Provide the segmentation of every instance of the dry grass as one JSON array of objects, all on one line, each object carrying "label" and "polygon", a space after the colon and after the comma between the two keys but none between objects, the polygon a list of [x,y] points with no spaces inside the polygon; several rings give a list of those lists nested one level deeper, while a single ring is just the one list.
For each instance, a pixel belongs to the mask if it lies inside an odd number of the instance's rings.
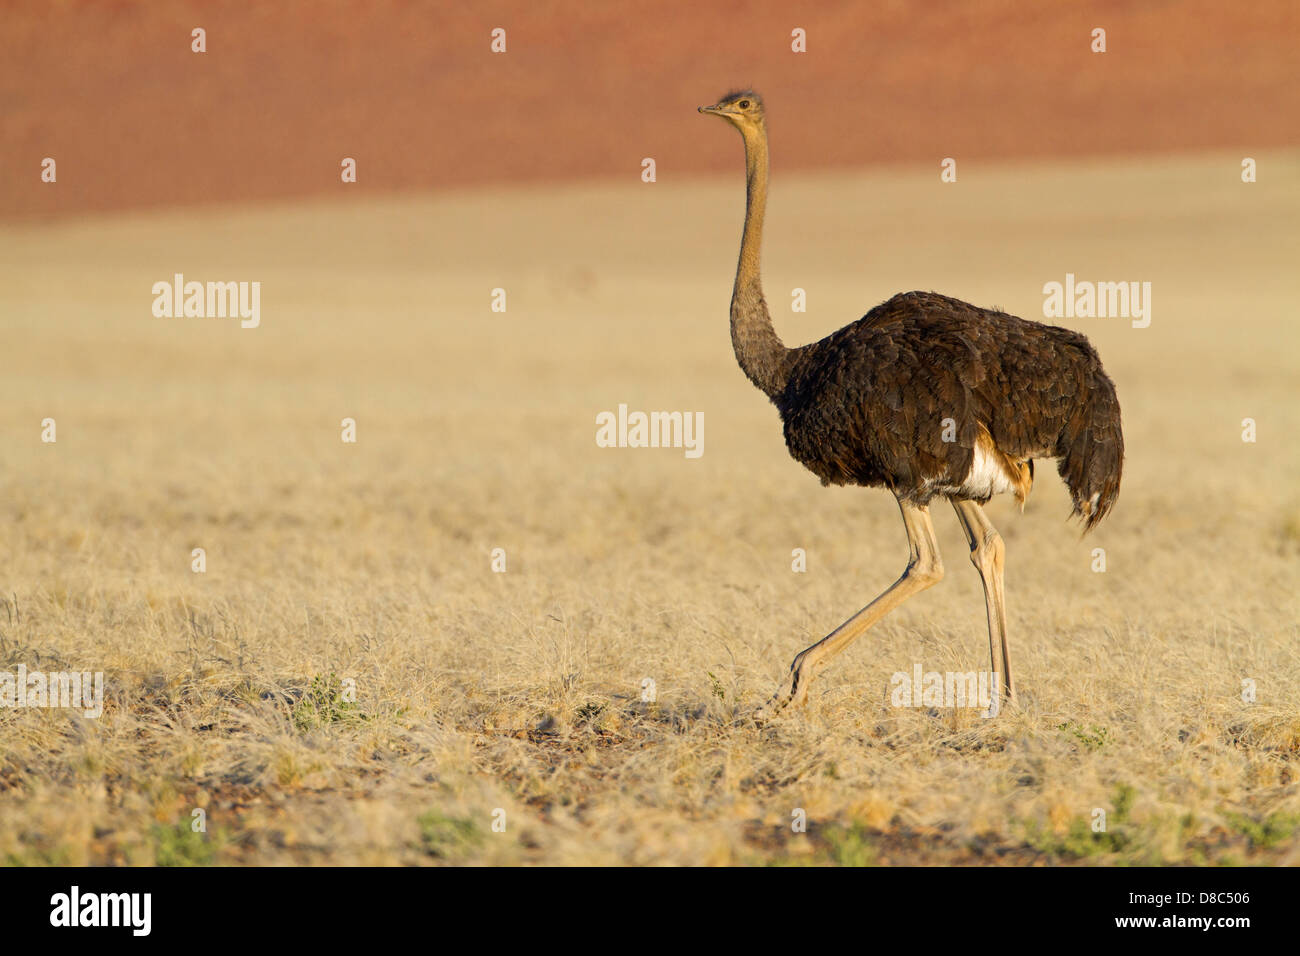
[{"label": "dry grass", "polygon": [[[0,859],[16,863],[1299,863],[1300,661],[1295,584],[1300,567],[1294,270],[1300,179],[1293,154],[1261,156],[1261,183],[1240,185],[1235,156],[962,171],[960,186],[941,187],[933,170],[776,179],[766,281],[778,326],[790,343],[824,335],[895,291],[928,287],[1035,318],[1044,282],[1065,276],[1154,282],[1152,327],[1080,319],[1118,383],[1130,449],[1119,507],[1095,535],[1080,543],[1058,478],[1045,466],[1023,517],[1001,500],[988,509],[1007,540],[1010,620],[1025,708],[988,722],[969,711],[890,708],[888,677],[897,670],[975,670],[987,664],[982,598],[951,512],[935,509],[949,577],[886,620],[824,673],[804,713],[760,731],[743,718],[770,693],[794,654],[894,580],[907,551],[893,502],[881,491],[825,489],[786,457],[776,415],[733,365],[725,312],[741,211],[740,180],[616,186],[134,218],[0,231],[0,330],[4,344],[0,667],[104,670],[110,699],[99,721],[62,711],[0,710]],[[261,280],[263,327],[245,332],[229,320],[152,318],[150,284],[180,270],[190,278]],[[596,448],[594,415],[617,406],[705,411],[705,454]],[[808,289],[809,313],[788,312],[793,286]],[[339,441],[342,417],[358,419],[359,444]],[[487,309],[495,286],[509,290],[506,315]],[[58,420],[58,444],[38,441],[45,416]],[[207,574],[189,571],[193,547],[207,549]],[[808,550],[808,574],[790,572],[794,547]],[[1246,416],[1260,423],[1256,445],[1239,440]],[[208,833],[190,833],[192,809],[206,809]],[[1108,832],[1091,833],[1093,808],[1109,811]],[[1106,548],[1108,572],[1093,574],[1091,548]],[[494,547],[507,550],[508,573],[489,570]],[[1241,701],[1242,678],[1258,681],[1258,702]],[[790,831],[794,808],[807,811],[808,833]],[[639,699],[644,677],[656,681],[657,701]],[[341,680],[356,681],[356,703],[340,699]]]}]

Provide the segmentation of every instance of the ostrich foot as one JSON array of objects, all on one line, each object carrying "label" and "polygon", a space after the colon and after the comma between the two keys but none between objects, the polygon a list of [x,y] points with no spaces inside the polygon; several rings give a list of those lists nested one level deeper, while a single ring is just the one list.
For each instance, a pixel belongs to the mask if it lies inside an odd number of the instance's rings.
[{"label": "ostrich foot", "polygon": [[754,713],[753,718],[756,724],[762,727],[790,708],[799,708],[805,705],[807,698],[807,686],[810,675],[804,674],[802,666],[802,654],[792,663],[789,673],[774,695]]}]

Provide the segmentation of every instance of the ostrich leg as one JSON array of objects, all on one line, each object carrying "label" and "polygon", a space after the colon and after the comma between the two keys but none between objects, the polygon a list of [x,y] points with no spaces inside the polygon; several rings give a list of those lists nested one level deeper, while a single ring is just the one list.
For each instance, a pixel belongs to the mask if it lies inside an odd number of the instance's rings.
[{"label": "ostrich leg", "polygon": [[901,577],[873,601],[823,639],[797,655],[785,680],[774,696],[755,716],[760,723],[774,716],[791,704],[802,705],[806,700],[808,686],[813,676],[833,657],[845,649],[872,625],[911,596],[942,580],[943,569],[928,508],[898,499],[909,542],[909,562]]},{"label": "ostrich leg", "polygon": [[971,549],[971,559],[980,574],[986,599],[992,670],[999,676],[1003,701],[1014,704],[1015,698],[1009,656],[1003,578],[1005,545],[1001,536],[988,519],[979,504],[973,501],[954,499],[952,502],[964,530]]}]

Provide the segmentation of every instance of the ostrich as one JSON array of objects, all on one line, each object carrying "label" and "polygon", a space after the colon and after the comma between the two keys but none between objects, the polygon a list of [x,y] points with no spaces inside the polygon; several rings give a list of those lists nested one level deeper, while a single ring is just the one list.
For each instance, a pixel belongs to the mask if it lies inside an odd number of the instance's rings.
[{"label": "ostrich", "polygon": [[764,103],[756,93],[744,89],[698,111],[727,119],[743,136],[747,171],[746,214],[730,311],[731,338],[743,373],[779,408],[789,453],[827,484],[881,486],[896,496],[909,542],[909,559],[900,579],[823,639],[798,654],[774,697],[757,713],[760,721],[805,702],[811,677],[888,612],[941,580],[944,572],[928,507],[934,498],[948,498],[964,531],[985,595],[992,669],[1004,703],[1015,704],[1003,588],[1004,542],[981,508],[995,494],[1011,493],[1022,507],[1032,484],[1035,458],[1055,458],[1086,534],[1111,510],[1119,490],[1123,453],[1119,407],[1114,386],[1088,339],[1073,330],[1033,322],[931,292],[900,293],[819,342],[788,349],[776,334],[761,289],[759,264],[769,165]]}]

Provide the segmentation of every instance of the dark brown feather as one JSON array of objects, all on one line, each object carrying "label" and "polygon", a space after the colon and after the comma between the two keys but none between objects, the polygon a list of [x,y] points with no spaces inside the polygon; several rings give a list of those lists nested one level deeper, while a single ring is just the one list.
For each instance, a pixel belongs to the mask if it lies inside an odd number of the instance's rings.
[{"label": "dark brown feather", "polygon": [[773,398],[781,413],[791,454],[828,484],[882,485],[904,498],[925,505],[935,496],[968,497],[958,490],[971,468],[976,443],[988,434],[1022,500],[1032,478],[1032,458],[1059,458],[1058,470],[1070,491],[1075,510],[1090,531],[1112,507],[1119,491],[1123,454],[1120,412],[1114,386],[1086,337],[1072,330],[1029,321],[935,293],[911,292],[893,297],[856,322],[815,343],[791,351],[785,388]]}]

